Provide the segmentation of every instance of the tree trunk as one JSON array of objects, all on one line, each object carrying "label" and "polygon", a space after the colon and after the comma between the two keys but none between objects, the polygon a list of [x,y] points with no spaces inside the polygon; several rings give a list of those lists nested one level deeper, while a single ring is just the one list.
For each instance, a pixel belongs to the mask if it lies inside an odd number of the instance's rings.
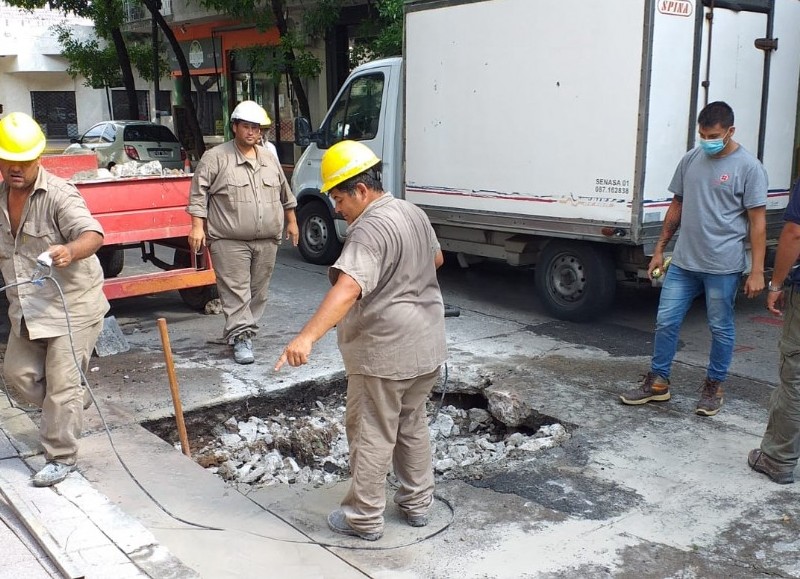
[{"label": "tree trunk", "polygon": [[123,83],[126,91],[128,102],[128,119],[133,120],[139,120],[138,100],[135,87],[135,83],[130,60],[126,45],[119,27],[112,27],[110,31],[111,35],[119,60]]},{"label": "tree trunk", "polygon": [[191,79],[186,58],[172,30],[161,14],[156,0],[141,0],[157,23],[171,47],[179,63],[181,74],[179,81],[179,89],[187,114],[187,121],[194,145],[194,151],[198,160],[205,151],[205,147],[202,133],[194,104],[191,97]]},{"label": "tree trunk", "polygon": [[[296,59],[292,49],[282,49],[286,51],[284,53],[287,65],[287,72],[291,81],[298,104],[299,111],[301,116],[311,120],[310,109],[308,99],[304,88],[295,66]],[[282,0],[271,0],[271,5],[274,16],[277,29],[281,38],[285,38],[288,34],[288,24],[284,13]]]}]

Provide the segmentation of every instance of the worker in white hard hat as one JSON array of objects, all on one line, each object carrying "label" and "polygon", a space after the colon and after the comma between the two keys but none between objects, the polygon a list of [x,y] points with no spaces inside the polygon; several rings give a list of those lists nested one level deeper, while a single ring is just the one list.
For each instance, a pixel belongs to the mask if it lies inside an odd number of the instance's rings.
[{"label": "worker in white hard hat", "polygon": [[379,173],[380,160],[363,142],[340,141],[328,149],[321,161],[322,191],[328,193],[349,226],[342,253],[328,272],[333,285],[312,317],[286,347],[274,368],[278,370],[286,363],[294,367],[307,363],[314,343],[335,325],[348,382],[345,425],[349,448],[351,485],[339,508],[328,514],[328,525],[334,532],[373,541],[383,537],[386,475],[392,468],[399,484],[393,498],[411,527],[427,526],[433,501],[434,481],[425,404],[446,358],[443,300],[435,271],[444,262],[439,243],[427,216],[418,207],[384,192]]},{"label": "worker in white hard hat", "polygon": [[[40,439],[47,462],[33,477],[34,486],[50,486],[60,482],[75,468],[84,410],[91,402],[90,392],[83,387],[77,361],[85,372],[109,306],[103,292],[103,273],[95,252],[103,245],[104,233],[100,224],[93,218],[76,188],[64,180],[49,173],[40,166],[40,157],[45,147],[46,139],[38,123],[26,114],[12,111],[0,121],[0,206],[0,270],[6,284],[21,283],[6,290],[11,326],[3,366],[5,384],[29,403],[41,408]],[[40,260],[53,262],[47,269],[53,279],[38,285],[26,283],[36,275]]]},{"label": "worker in white hard hat", "polygon": [[187,211],[192,217],[192,228],[188,238],[189,248],[198,254],[206,244],[210,252],[217,279],[217,286],[225,319],[223,339],[232,346],[235,361],[241,365],[255,362],[252,339],[257,333],[266,306],[269,283],[274,267],[278,246],[284,235],[296,246],[300,237],[295,213],[296,201],[276,156],[261,145],[262,130],[271,123],[266,111],[254,101],[243,101],[236,106],[231,115],[231,123],[234,139],[208,150],[203,156],[194,172]]}]

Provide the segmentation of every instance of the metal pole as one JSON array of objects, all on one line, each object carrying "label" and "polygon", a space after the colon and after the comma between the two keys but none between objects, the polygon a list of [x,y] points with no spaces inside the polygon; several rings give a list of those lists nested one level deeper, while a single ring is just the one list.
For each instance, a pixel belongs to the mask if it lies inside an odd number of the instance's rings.
[{"label": "metal pole", "polygon": [[177,381],[166,322],[165,318],[159,318],[157,322],[161,338],[165,359],[169,382],[175,413],[177,427],[183,453],[190,458],[191,454],[187,435]]},{"label": "metal pole", "polygon": [[[158,50],[159,46],[158,37],[158,24],[154,13],[152,16],[152,39],[153,61],[153,71],[154,81],[153,79],[154,95],[155,123],[160,124],[160,120],[161,112],[158,105],[158,97],[160,89],[159,80],[160,75],[159,60],[159,54]],[[161,1],[157,0],[156,5],[156,11],[158,12],[161,7]]]}]

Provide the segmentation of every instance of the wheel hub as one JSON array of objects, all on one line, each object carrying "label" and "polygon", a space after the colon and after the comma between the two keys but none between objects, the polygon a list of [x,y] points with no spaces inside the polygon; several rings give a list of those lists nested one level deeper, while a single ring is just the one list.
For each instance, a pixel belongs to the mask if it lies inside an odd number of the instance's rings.
[{"label": "wheel hub", "polygon": [[306,221],[306,225],[304,229],[304,237],[308,248],[316,252],[322,251],[326,244],[328,239],[328,229],[324,219],[318,216],[313,216]]},{"label": "wheel hub", "polygon": [[586,281],[582,265],[574,256],[568,255],[562,255],[555,259],[552,266],[549,286],[552,295],[557,298],[569,302],[574,302],[579,300],[585,291],[586,287]]}]

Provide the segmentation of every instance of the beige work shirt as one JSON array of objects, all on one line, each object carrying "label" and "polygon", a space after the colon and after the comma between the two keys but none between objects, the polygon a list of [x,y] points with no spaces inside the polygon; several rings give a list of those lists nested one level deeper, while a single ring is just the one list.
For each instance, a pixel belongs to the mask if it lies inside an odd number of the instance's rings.
[{"label": "beige work shirt", "polygon": [[446,350],[443,301],[437,278],[434,261],[439,244],[427,216],[412,204],[386,194],[371,203],[349,227],[342,253],[329,272],[332,282],[343,271],[361,286],[361,297],[337,326],[338,342],[347,375],[360,374],[398,380],[415,377],[432,372],[446,360]]},{"label": "beige work shirt", "polygon": [[246,240],[265,239],[281,239],[284,226],[284,211],[296,207],[297,203],[278,161],[268,150],[261,146],[256,146],[257,156],[255,160],[247,160],[232,140],[210,149],[204,154],[196,168],[192,181],[187,212],[192,216],[206,219],[206,227],[209,240],[220,239]]},{"label": "beige work shirt", "polygon": [[[87,230],[104,235],[102,227],[92,216],[77,189],[72,185],[40,168],[34,187],[23,208],[16,237],[12,235],[8,210],[8,186],[4,183],[0,184],[0,204],[2,211],[0,218],[0,268],[5,284],[30,280],[37,268],[36,258],[52,245],[65,244],[76,239]],[[65,312],[58,289],[52,281],[46,279],[41,286],[28,283],[6,289],[6,293],[10,303],[9,316],[15,336],[20,336],[21,319],[25,320],[30,339],[38,339],[67,335],[68,327]],[[87,258],[75,261],[65,268],[52,268],[51,273],[62,289],[69,314],[69,322],[73,330],[84,329],[102,320],[109,308],[109,304],[103,292],[103,274],[98,258],[93,255]]]}]

